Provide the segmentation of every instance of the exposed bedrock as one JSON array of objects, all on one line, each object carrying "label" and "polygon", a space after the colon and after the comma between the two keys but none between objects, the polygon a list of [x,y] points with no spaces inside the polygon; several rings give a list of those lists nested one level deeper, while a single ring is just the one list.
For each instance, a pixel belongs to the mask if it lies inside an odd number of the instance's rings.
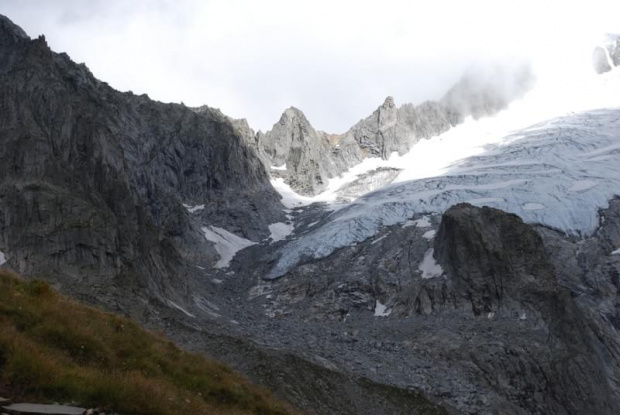
[{"label": "exposed bedrock", "polygon": [[438,101],[427,101],[417,105],[407,104],[397,107],[392,97],[387,97],[382,105],[368,117],[359,121],[344,134],[329,134],[314,129],[303,113],[297,108],[288,108],[271,130],[265,133],[259,132],[253,142],[266,166],[275,177],[282,177],[296,192],[306,195],[315,195],[326,189],[329,179],[337,176],[369,157],[379,157],[387,160],[393,153],[402,155],[408,152],[418,141],[436,136],[463,122],[468,117],[477,118],[494,115],[531,89],[535,79],[528,64],[478,66],[471,69]]}]

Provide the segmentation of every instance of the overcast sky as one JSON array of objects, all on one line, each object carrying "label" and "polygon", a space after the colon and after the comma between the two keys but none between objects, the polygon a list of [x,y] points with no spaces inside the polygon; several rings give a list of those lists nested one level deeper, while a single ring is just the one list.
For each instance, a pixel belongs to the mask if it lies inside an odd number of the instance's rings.
[{"label": "overcast sky", "polygon": [[35,37],[43,32],[53,50],[67,52],[76,62],[85,62],[95,75],[117,89],[145,93],[157,100],[179,102],[194,106],[206,104],[236,118],[246,118],[254,129],[269,129],[286,107],[295,106],[302,109],[316,128],[335,133],[344,131],[360,119],[368,115],[390,94],[398,104],[439,98],[471,63],[524,58],[557,63],[556,68],[571,64],[571,59],[581,59],[589,64],[592,44],[606,31],[620,31],[620,0],[522,0],[512,1],[490,0],[375,0],[303,0],[0,0],[0,11]]}]

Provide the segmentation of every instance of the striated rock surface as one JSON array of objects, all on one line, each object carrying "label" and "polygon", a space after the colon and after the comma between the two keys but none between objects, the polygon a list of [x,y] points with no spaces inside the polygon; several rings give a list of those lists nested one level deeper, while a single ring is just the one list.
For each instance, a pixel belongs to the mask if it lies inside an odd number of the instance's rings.
[{"label": "striated rock surface", "polygon": [[[95,78],[85,66],[73,63],[67,55],[52,53],[43,36],[33,40],[6,18],[0,16],[0,249],[6,256],[9,266],[26,275],[51,275],[61,283],[91,295],[100,287],[103,298],[115,290],[148,293],[147,297],[164,298],[182,303],[190,292],[188,262],[208,266],[217,260],[217,255],[200,230],[201,225],[217,225],[248,238],[259,238],[268,235],[267,224],[281,217],[279,198],[271,186],[263,166],[236,127],[217,110],[205,109],[199,113],[180,105],[155,102],[146,97],[116,91]],[[191,217],[182,203],[204,204],[204,209]]]},{"label": "striated rock surface", "polygon": [[[332,255],[297,266],[278,281],[265,281],[250,290],[248,307],[263,311],[268,322],[254,322],[251,332],[263,339],[324,358],[345,370],[400,388],[418,390],[458,413],[475,414],[597,413],[614,414],[620,407],[620,340],[617,335],[619,255],[609,255],[618,245],[620,203],[612,202],[601,230],[584,244],[549,228],[528,226],[518,216],[491,208],[458,203],[441,215],[412,216],[404,225],[388,226],[363,242],[336,250]],[[269,268],[267,264],[256,268],[255,276],[265,275]],[[257,334],[269,331],[269,336]]]}]

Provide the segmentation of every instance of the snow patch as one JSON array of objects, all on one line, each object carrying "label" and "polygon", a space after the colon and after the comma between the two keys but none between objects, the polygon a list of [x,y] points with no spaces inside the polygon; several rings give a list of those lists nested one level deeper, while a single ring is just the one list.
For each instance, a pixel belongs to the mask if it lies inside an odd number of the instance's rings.
[{"label": "snow patch", "polygon": [[212,283],[216,284],[220,285],[218,284],[222,284],[223,280],[215,278],[211,280],[212,282]]},{"label": "snow patch", "polygon": [[289,222],[285,223],[281,222],[277,222],[279,223],[274,223],[269,225],[270,237],[271,241],[274,242],[280,241],[286,239],[294,230],[294,224]]},{"label": "snow patch", "polygon": [[377,300],[374,312],[374,316],[379,317],[385,317],[390,315],[391,311],[392,310],[387,310],[387,306],[383,304]]},{"label": "snow patch", "polygon": [[546,207],[546,205],[539,203],[529,202],[522,204],[522,209],[528,211],[532,211],[545,209]]},{"label": "snow patch", "polygon": [[435,261],[434,256],[434,248],[431,248],[426,252],[422,261],[419,266],[419,270],[422,271],[422,279],[428,279],[441,276],[443,273],[443,268]]},{"label": "snow patch", "polygon": [[320,222],[318,221],[314,221],[316,222],[309,223],[307,226],[307,227],[311,227],[314,226]]},{"label": "snow patch", "polygon": [[598,183],[594,181],[590,180],[580,180],[572,183],[570,189],[569,187],[569,191],[574,192],[580,192],[588,190],[593,188],[598,185]]},{"label": "snow patch", "polygon": [[431,227],[431,225],[430,218],[427,216],[423,216],[422,218],[415,220],[407,220],[402,226],[402,228],[411,227],[409,226],[414,226],[422,228],[426,228]]},{"label": "snow patch", "polygon": [[202,210],[205,208],[205,204],[192,206],[187,204],[183,204],[183,206],[187,209],[189,213],[194,213],[197,211]]},{"label": "snow patch", "polygon": [[195,318],[195,315],[191,314],[191,313],[179,305],[174,302],[170,300],[167,300],[167,303],[172,307],[182,312],[188,316],[194,318]]},{"label": "snow patch", "polygon": [[4,253],[0,251],[0,266],[7,262],[6,257]]},{"label": "snow patch", "polygon": [[616,251],[611,252],[611,255],[620,255],[620,248],[618,249],[614,250]]},{"label": "snow patch", "polygon": [[215,248],[220,257],[214,267],[217,268],[225,268],[229,266],[230,262],[238,251],[239,251],[257,243],[238,236],[223,229],[213,226],[202,228],[206,239],[215,244]]},{"label": "snow patch", "polygon": [[436,234],[436,231],[434,230],[429,230],[422,235],[425,239],[429,240],[434,238]]},{"label": "snow patch", "polygon": [[387,233],[375,240],[371,242],[371,245],[373,245],[387,237],[390,233],[391,232],[387,232]]},{"label": "snow patch", "polygon": [[286,163],[280,166],[270,166],[271,170],[284,171],[288,170],[287,169]]}]

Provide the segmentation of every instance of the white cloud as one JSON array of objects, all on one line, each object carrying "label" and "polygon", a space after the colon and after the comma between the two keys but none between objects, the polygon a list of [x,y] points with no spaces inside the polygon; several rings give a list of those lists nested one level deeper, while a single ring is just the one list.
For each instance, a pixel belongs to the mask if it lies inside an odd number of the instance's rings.
[{"label": "white cloud", "polygon": [[316,127],[332,132],[341,132],[376,108],[387,95],[393,95],[398,103],[417,102],[438,97],[458,78],[463,70],[474,61],[503,59],[526,56],[545,64],[543,68],[559,75],[579,62],[589,70],[592,45],[604,31],[620,31],[616,17],[620,14],[620,2],[615,0],[571,1],[427,0],[337,1],[265,0],[260,2],[249,0],[142,0],[129,2],[120,0],[2,0],[0,10],[33,36],[43,32],[54,50],[68,52],[74,60],[86,63],[97,76],[119,89],[148,94],[155,99],[218,107],[231,116],[247,118],[253,127],[265,129],[278,120],[282,111],[292,105],[301,108]]}]

